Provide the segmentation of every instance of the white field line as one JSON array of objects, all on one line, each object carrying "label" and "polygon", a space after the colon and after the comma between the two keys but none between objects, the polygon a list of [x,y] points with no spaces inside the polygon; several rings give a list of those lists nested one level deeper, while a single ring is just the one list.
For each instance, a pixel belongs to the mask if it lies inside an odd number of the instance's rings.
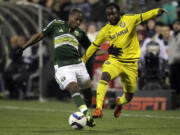
[{"label": "white field line", "polygon": [[[69,110],[69,111],[66,110],[62,111],[64,110],[51,109],[43,108],[45,109],[33,108],[26,107],[14,106],[0,106],[0,109],[16,110],[22,110],[33,111],[37,111],[52,112],[63,112],[68,113],[66,112],[70,113],[74,111]],[[158,115],[154,115],[142,114],[132,114],[124,113],[120,116],[129,117],[135,117],[148,118],[152,118],[167,119],[176,119],[180,120],[180,117],[176,116],[166,116],[160,115],[162,116]],[[107,112],[106,112],[106,114],[111,114]],[[106,117],[110,116],[108,115],[104,116]]]},{"label": "white field line", "polygon": [[45,108],[44,109],[34,108],[25,107],[13,106],[0,106],[0,109],[4,109],[15,110],[21,110],[34,111],[38,111],[51,112],[69,112],[67,111],[53,109],[49,109]]}]

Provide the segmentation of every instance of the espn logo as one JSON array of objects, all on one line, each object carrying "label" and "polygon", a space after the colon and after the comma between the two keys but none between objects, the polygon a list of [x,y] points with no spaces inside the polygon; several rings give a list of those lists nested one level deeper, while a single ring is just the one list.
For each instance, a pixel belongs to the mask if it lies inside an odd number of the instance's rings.
[{"label": "espn logo", "polygon": [[165,97],[134,97],[132,101],[129,103],[123,106],[123,109],[128,110],[166,110],[167,100],[167,98]]},{"label": "espn logo", "polygon": [[[123,108],[125,110],[166,110],[167,104],[167,98],[165,97],[134,97],[130,103],[124,105]],[[109,98],[107,97],[104,98],[103,108],[108,109],[112,108],[111,107],[109,100]],[[92,105],[96,105],[96,99],[94,96],[92,99]]]}]

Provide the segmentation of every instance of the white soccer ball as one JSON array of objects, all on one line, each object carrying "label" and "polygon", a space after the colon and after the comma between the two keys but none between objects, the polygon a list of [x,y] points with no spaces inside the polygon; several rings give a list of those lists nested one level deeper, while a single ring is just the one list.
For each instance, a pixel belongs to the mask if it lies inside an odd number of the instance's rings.
[{"label": "white soccer ball", "polygon": [[77,129],[81,129],[85,127],[87,123],[87,119],[85,115],[83,113],[79,112],[74,112],[76,113],[72,113],[69,117],[69,124],[72,128]]}]

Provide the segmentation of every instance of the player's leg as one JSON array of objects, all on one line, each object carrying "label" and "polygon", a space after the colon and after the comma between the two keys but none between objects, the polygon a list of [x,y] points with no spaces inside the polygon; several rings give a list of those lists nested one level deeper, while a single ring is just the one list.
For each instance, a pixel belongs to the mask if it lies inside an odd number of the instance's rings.
[{"label": "player's leg", "polygon": [[81,96],[79,89],[79,87],[76,82],[72,82],[68,84],[66,88],[66,90],[68,90],[71,94],[73,100],[76,105],[82,113],[86,115],[88,122],[87,120],[87,125],[91,127],[94,127],[95,126],[95,122],[92,118],[90,112],[89,114],[88,109],[82,97]]},{"label": "player's leg", "polygon": [[77,67],[71,66],[63,66],[65,67],[61,67],[57,69],[55,69],[55,78],[61,89],[61,90],[65,90],[65,89],[70,92],[70,93],[72,97],[73,101],[77,107],[78,107],[80,111],[86,115],[88,119],[88,125],[91,127],[95,126],[95,123],[91,117],[88,116],[90,116],[88,110],[88,109],[81,95],[78,84],[77,85],[76,73],[75,75],[76,70],[74,69]]},{"label": "player's leg", "polygon": [[110,81],[112,79],[118,75],[118,72],[116,72],[116,66],[113,65],[115,65],[115,61],[113,60],[107,60],[103,65],[101,80],[99,81],[97,89],[96,102],[96,108],[93,114],[93,118],[101,118],[103,116],[102,111],[103,104],[104,98],[107,92],[107,88],[108,84]]},{"label": "player's leg", "polygon": [[116,101],[116,105],[114,111],[114,115],[116,118],[119,117],[122,110],[122,106],[125,104],[129,103],[132,99],[133,98],[133,94],[135,91],[137,80],[137,73],[138,75],[137,69],[137,65],[136,63],[134,64],[124,64],[120,65],[122,66],[122,71],[123,71],[120,76],[121,77],[121,81],[123,85],[123,90],[124,92],[122,96],[121,97],[117,97]]},{"label": "player's leg", "polygon": [[90,107],[92,103],[92,92],[90,86],[89,88],[83,89],[81,89],[81,93],[83,94],[84,100],[87,106]]},{"label": "player's leg", "polygon": [[87,111],[87,106],[86,106],[84,101],[81,96],[80,90],[79,89],[79,85],[78,87],[77,82],[71,82],[66,86],[66,90],[71,94],[73,101],[75,104],[83,114],[84,113]]},{"label": "player's leg", "polygon": [[91,80],[85,65],[84,63],[80,63],[79,65],[78,63],[78,68],[76,70],[77,81],[80,88],[81,93],[83,96],[83,98],[85,102],[88,107],[92,104],[92,97],[91,84]]},{"label": "player's leg", "polygon": [[111,78],[109,73],[107,72],[103,72],[101,77],[101,81],[100,79],[97,89],[96,100],[96,108],[93,114],[93,118],[101,118],[103,116],[102,109],[104,98],[107,92],[107,88],[108,82],[109,82]]},{"label": "player's leg", "polygon": [[[91,105],[92,100],[91,87],[91,82],[90,77],[87,71],[84,63],[79,63],[81,64],[77,64],[75,68],[74,66],[76,76],[77,78],[77,83],[81,90],[82,93],[83,91],[83,98],[82,98],[83,100],[86,104],[87,105]],[[87,125],[91,127],[95,126],[95,123],[92,117],[91,118],[91,114],[88,110],[83,113],[86,115],[86,116],[88,120]],[[82,97],[82,95],[80,96]]]},{"label": "player's leg", "polygon": [[84,102],[82,98],[80,93],[79,86],[78,86],[75,72],[75,68],[74,68],[71,66],[65,66],[63,67],[57,68],[55,71],[55,78],[60,87],[61,90],[67,90],[71,95],[73,100],[76,105],[80,110],[82,112],[87,111],[87,107]]},{"label": "player's leg", "polygon": [[122,106],[125,104],[129,103],[133,97],[133,93],[123,93],[122,97],[117,97],[116,101],[116,105],[114,111],[114,117],[116,117],[116,118],[120,116],[122,110]]}]

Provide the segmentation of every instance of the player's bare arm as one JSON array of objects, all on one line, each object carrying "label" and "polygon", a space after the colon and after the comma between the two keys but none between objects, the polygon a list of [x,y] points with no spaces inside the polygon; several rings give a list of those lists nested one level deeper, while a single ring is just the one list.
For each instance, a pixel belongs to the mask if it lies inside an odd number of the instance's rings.
[{"label": "player's bare arm", "polygon": [[159,15],[162,15],[164,13],[168,14],[168,13],[165,9],[161,8],[160,8],[158,12]]},{"label": "player's bare arm", "polygon": [[31,40],[29,40],[25,43],[26,44],[21,47],[16,49],[15,51],[14,60],[15,60],[22,56],[24,49],[26,49],[26,48],[35,44],[44,38],[44,37],[43,33],[36,33],[38,34],[34,34],[30,39]]},{"label": "player's bare arm", "polygon": [[30,40],[29,39],[23,47],[22,46],[23,50],[28,47],[35,44],[44,38],[44,37],[43,33],[37,33],[33,35]]}]

